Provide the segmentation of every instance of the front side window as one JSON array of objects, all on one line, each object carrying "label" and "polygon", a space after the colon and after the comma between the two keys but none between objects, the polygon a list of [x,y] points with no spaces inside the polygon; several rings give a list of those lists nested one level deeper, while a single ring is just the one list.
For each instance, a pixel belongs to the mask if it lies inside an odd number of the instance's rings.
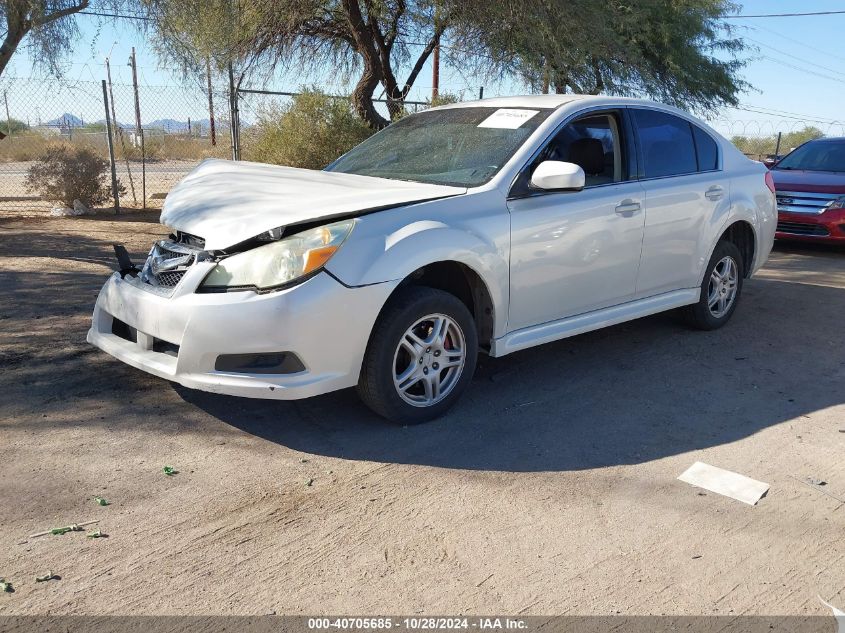
[{"label": "front side window", "polygon": [[644,177],[652,178],[693,173],[697,171],[697,162],[696,149],[690,124],[685,120],[670,114],[653,110],[635,109],[632,114],[640,142]]},{"label": "front side window", "polygon": [[394,123],[365,141],[327,167],[327,170],[361,175],[445,185],[472,187],[486,183],[497,173],[553,110],[548,109],[469,107],[429,111],[409,116]]},{"label": "front side window", "polygon": [[615,117],[607,114],[589,116],[578,119],[567,125],[556,135],[541,154],[534,166],[545,160],[565,161],[579,165],[585,171],[585,186],[588,187],[622,181],[624,178],[619,126]]},{"label": "front side window", "polygon": [[627,180],[629,176],[628,170],[624,157],[620,118],[615,114],[590,114],[569,123],[547,143],[528,167],[521,172],[514,184],[509,195],[513,198],[544,193],[531,188],[530,183],[531,176],[538,165],[547,160],[570,162],[579,165],[585,171],[585,187],[590,187]]}]

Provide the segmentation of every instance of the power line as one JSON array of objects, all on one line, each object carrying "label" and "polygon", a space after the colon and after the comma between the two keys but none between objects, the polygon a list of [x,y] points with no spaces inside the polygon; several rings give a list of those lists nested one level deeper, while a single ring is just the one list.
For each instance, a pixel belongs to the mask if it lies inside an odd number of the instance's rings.
[{"label": "power line", "polygon": [[816,52],[821,53],[829,57],[840,59],[845,61],[845,56],[839,55],[835,53],[821,49],[806,43],[806,42],[793,38],[778,31],[759,25],[745,25],[744,28],[748,28],[756,30],[760,29],[768,32],[772,34]]},{"label": "power line", "polygon": [[790,54],[770,45],[755,39],[746,36],[745,39],[754,42],[759,45],[769,49],[781,55],[794,59],[798,61],[836,74],[845,77],[845,73],[844,73],[833,68],[827,67],[812,61]]},{"label": "power line", "polygon": [[789,111],[780,110],[752,104],[741,104],[734,109],[746,109],[751,108],[772,116],[784,116],[789,115],[816,122],[822,122],[837,123],[841,121],[835,119],[828,119],[814,115],[811,115]]},{"label": "power line", "polygon": [[834,120],[818,119],[802,116],[792,116],[784,114],[775,114],[771,112],[767,112],[761,109],[757,109],[750,107],[735,106],[733,109],[743,111],[770,116],[778,116],[776,117],[799,121],[832,125],[841,122]]},{"label": "power line", "polygon": [[815,16],[845,14],[845,10],[838,11],[809,12],[795,13],[766,14],[746,15],[733,15],[721,16],[725,19],[735,19],[758,18],[794,17]]},{"label": "power line", "polygon": [[791,64],[782,60],[777,59],[764,55],[760,58],[762,58],[793,69],[839,83],[845,83],[845,79],[834,77],[805,68]]}]

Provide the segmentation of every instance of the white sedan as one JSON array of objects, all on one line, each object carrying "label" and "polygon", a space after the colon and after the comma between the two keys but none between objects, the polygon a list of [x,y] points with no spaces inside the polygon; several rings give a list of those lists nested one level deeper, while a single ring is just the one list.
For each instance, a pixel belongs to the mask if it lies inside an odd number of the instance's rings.
[{"label": "white sedan", "polygon": [[773,243],[777,213],[771,177],[763,165],[748,159],[707,125],[677,109],[641,100],[579,95],[542,95],[452,104],[402,118],[320,171],[216,160],[203,162],[168,195],[160,220],[173,234],[155,244],[140,271],[122,254],[122,270],[107,281],[97,300],[87,341],[130,365],[191,388],[246,397],[298,399],[357,385],[361,397],[377,413],[396,422],[417,423],[439,416],[455,403],[472,379],[479,351],[494,357],[670,309],[682,308],[692,326],[712,330],[726,324],[737,306],[743,282],[765,263]]}]

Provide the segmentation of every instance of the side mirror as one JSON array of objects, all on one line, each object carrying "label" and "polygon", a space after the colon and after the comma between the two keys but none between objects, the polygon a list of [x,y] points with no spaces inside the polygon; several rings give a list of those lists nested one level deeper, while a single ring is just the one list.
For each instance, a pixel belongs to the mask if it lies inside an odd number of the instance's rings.
[{"label": "side mirror", "polygon": [[547,160],[539,164],[533,172],[530,183],[532,187],[544,190],[564,190],[577,191],[583,189],[585,185],[585,173],[581,167],[573,163],[567,162]]}]

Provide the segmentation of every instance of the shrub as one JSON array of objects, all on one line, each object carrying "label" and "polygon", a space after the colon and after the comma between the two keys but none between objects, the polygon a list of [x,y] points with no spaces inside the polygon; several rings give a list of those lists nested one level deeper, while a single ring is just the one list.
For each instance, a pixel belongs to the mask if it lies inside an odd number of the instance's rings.
[{"label": "shrub", "polygon": [[354,112],[348,100],[334,98],[315,90],[306,90],[284,106],[274,103],[259,111],[257,123],[244,133],[245,159],[304,168],[321,169],[374,133]]},{"label": "shrub", "polygon": [[[41,198],[48,201],[61,203],[68,207],[72,207],[75,200],[79,200],[91,208],[107,200],[111,195],[110,178],[108,172],[108,163],[91,150],[84,147],[74,147],[62,144],[55,144],[48,147],[43,155],[28,170],[25,182],[28,191],[39,194]],[[119,192],[123,192],[123,187],[119,184]]]}]

